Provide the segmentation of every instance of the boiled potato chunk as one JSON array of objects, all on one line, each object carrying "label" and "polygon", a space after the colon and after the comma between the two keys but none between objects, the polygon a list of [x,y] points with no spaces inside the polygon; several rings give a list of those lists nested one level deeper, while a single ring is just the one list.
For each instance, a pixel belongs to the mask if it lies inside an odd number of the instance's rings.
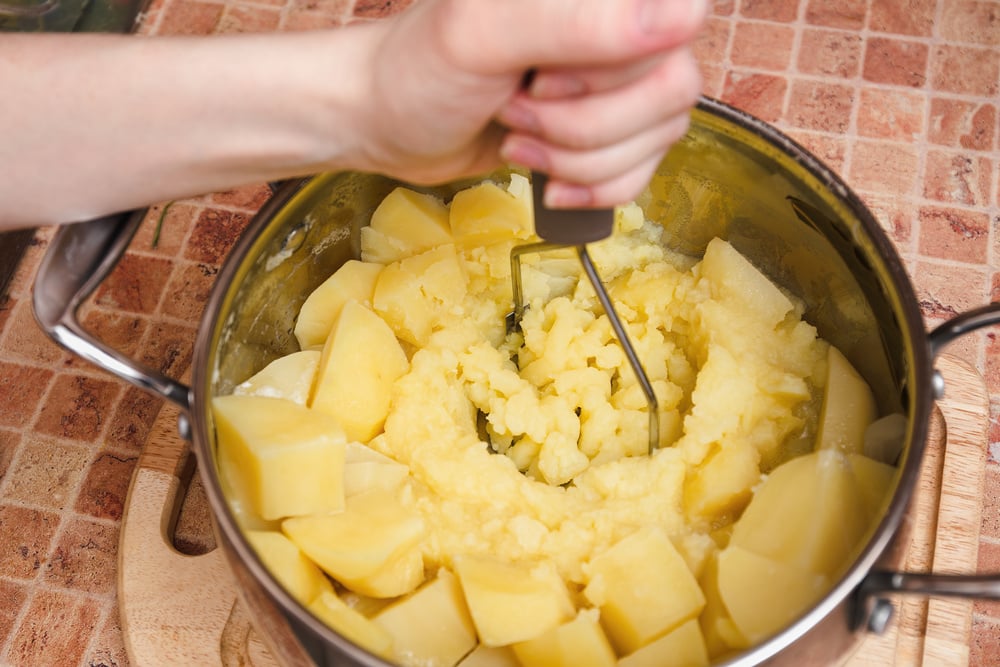
[{"label": "boiled potato chunk", "polygon": [[702,637],[709,655],[714,658],[730,652],[734,649],[749,648],[750,642],[735,626],[723,601],[718,586],[718,553],[715,553],[708,561],[699,579],[699,583],[706,598],[706,604],[698,619]]},{"label": "boiled potato chunk", "polygon": [[392,384],[408,370],[409,362],[393,332],[379,316],[358,302],[352,301],[345,304],[334,328],[324,346],[311,406],[314,410],[331,415],[342,425],[348,439],[366,443],[381,430],[389,411]]},{"label": "boiled potato chunk", "polygon": [[839,449],[824,449],[791,460],[776,468],[762,484],[734,528],[730,544],[804,571],[824,575],[832,575],[848,565],[848,561],[869,525],[869,511],[849,460]]},{"label": "boiled potato chunk", "polygon": [[864,454],[865,430],[874,421],[876,414],[876,404],[870,386],[836,347],[830,345],[827,360],[827,377],[823,402],[820,414],[816,449],[836,448],[846,453]]},{"label": "boiled potato chunk", "polygon": [[753,495],[751,490],[760,480],[760,455],[757,449],[751,445],[737,440],[723,440],[719,449],[706,460],[689,478],[685,484],[684,493],[685,506],[689,515],[705,517],[732,516],[742,510]]},{"label": "boiled potato chunk", "polygon": [[894,413],[878,419],[873,422],[866,428],[864,437],[863,454],[868,457],[890,465],[895,464],[903,450],[908,423],[906,416],[899,413]]},{"label": "boiled potato chunk", "polygon": [[874,520],[882,515],[884,501],[892,488],[892,484],[896,471],[894,467],[859,454],[850,454],[848,458],[866,506],[869,516]]},{"label": "boiled potato chunk", "polygon": [[284,399],[253,396],[230,396],[214,397],[212,405],[218,440],[218,457],[221,476],[237,497],[246,499],[252,511],[266,520],[316,513],[338,512],[344,508],[343,472],[346,441],[343,430],[335,419]]},{"label": "boiled potato chunk", "polygon": [[512,239],[526,239],[532,236],[534,227],[532,210],[529,205],[530,199],[519,197],[491,182],[484,182],[478,185],[462,190],[455,195],[451,203],[449,223],[456,242],[468,245],[484,245]]},{"label": "boiled potato chunk", "polygon": [[403,666],[417,665],[421,667],[452,667],[477,645],[476,632],[463,596],[461,587],[456,577],[449,571],[441,569],[435,579],[405,598],[388,606],[374,617],[373,621],[388,632],[394,639],[394,659]]},{"label": "boiled potato chunk", "polygon": [[590,561],[588,569],[589,581],[584,591],[585,598],[600,609],[602,624],[619,654],[628,654],[699,614],[705,603],[704,595],[680,553],[661,529],[650,527],[633,533]]},{"label": "boiled potato chunk", "polygon": [[599,612],[595,609],[582,609],[574,619],[556,627],[531,640],[514,644],[512,649],[523,667],[614,667],[617,663],[615,654],[599,622]]},{"label": "boiled potato chunk", "polygon": [[246,381],[235,387],[233,393],[239,395],[266,396],[286,399],[304,406],[307,405],[319,364],[321,353],[316,350],[304,350],[286,355],[274,360]]},{"label": "boiled potato chunk", "polygon": [[504,562],[487,557],[463,556],[455,559],[455,571],[459,579],[481,643],[487,646],[501,646],[531,639],[553,628],[572,617],[575,611],[565,584],[551,564],[545,563],[532,567],[525,565]]},{"label": "boiled potato chunk", "polygon": [[829,583],[829,577],[800,569],[787,563],[764,557],[737,546],[731,546],[718,554],[718,588],[723,601],[736,627],[752,643],[757,643],[778,631],[797,618],[824,595]]},{"label": "boiled potato chunk", "polygon": [[414,591],[425,579],[425,571],[422,550],[419,544],[411,547],[391,559],[371,574],[355,578],[343,578],[340,583],[352,591],[374,599],[394,598]]},{"label": "boiled potato chunk", "polygon": [[367,305],[371,303],[376,281],[383,268],[381,264],[372,263],[355,260],[348,260],[308,296],[301,307],[295,324],[294,333],[302,350],[323,346],[345,303],[352,300]]},{"label": "boiled potato chunk", "polygon": [[401,187],[398,187],[385,197],[373,213],[369,226],[361,227],[361,253],[363,261],[387,264],[451,241],[448,209],[442,201],[432,196]]},{"label": "boiled potato chunk", "polygon": [[386,630],[347,605],[335,594],[335,593],[327,591],[321,594],[307,607],[315,616],[350,641],[378,656],[390,660],[393,652],[393,638]]},{"label": "boiled potato chunk", "polygon": [[459,667],[521,667],[520,663],[514,653],[512,648],[508,646],[496,647],[488,647],[480,644],[459,663]]},{"label": "boiled potato chunk", "polygon": [[363,444],[355,442],[348,442],[345,451],[344,488],[346,497],[374,490],[394,491],[404,484],[409,475],[409,468]]},{"label": "boiled potato chunk", "polygon": [[238,497],[220,464],[220,473],[222,477],[222,489],[227,496],[229,505],[237,524],[243,530],[275,531],[280,532],[281,519],[271,520],[266,520],[259,516],[252,508],[248,499]]},{"label": "boiled potato chunk", "polygon": [[440,320],[459,305],[466,294],[467,278],[453,244],[447,244],[389,265],[385,268],[376,284],[373,299],[374,310],[385,320],[400,339],[418,346],[425,345],[432,331],[439,326]]},{"label": "boiled potato chunk", "polygon": [[662,637],[650,643],[618,661],[618,667],[662,667],[666,665],[673,667],[708,667],[709,657],[703,636],[697,620],[693,619],[686,622]]},{"label": "boiled potato chunk", "polygon": [[303,554],[299,548],[282,533],[273,531],[250,531],[244,534],[263,563],[290,595],[303,604],[307,604],[314,600],[322,591],[333,591],[331,583],[317,566]]},{"label": "boiled potato chunk", "polygon": [[764,323],[774,326],[783,321],[787,314],[794,309],[794,304],[775,284],[745,257],[728,243],[717,238],[709,242],[701,263],[702,274],[711,280],[718,291],[720,300],[733,300],[743,303],[754,312],[755,318]]},{"label": "boiled potato chunk", "polygon": [[364,582],[366,578],[380,576],[381,570],[416,546],[426,533],[426,526],[421,516],[405,508],[394,494],[383,491],[374,491],[349,497],[346,508],[342,513],[296,517],[282,522],[282,531],[311,559],[330,576],[350,587],[349,582]]}]

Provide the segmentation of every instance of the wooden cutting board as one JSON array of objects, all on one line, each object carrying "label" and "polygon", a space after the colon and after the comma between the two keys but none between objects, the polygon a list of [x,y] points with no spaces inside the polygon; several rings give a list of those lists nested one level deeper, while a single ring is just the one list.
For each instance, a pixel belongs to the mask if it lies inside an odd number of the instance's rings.
[{"label": "wooden cutting board", "polygon": [[[149,667],[175,665],[272,667],[276,663],[264,647],[237,597],[236,585],[220,550],[197,556],[182,555],[171,547],[173,528],[193,467],[187,454],[187,444],[176,433],[177,410],[169,404],[162,409],[138,462],[127,501],[120,540],[118,589],[121,626],[131,664]],[[945,355],[936,364],[946,379],[946,396],[935,411],[917,495],[915,530],[907,555],[907,570],[970,574],[976,570],[985,465],[988,398],[982,376],[961,359]],[[842,667],[905,665],[967,665],[972,611],[972,600],[906,597],[896,601],[893,625],[881,636],[869,635]]]}]

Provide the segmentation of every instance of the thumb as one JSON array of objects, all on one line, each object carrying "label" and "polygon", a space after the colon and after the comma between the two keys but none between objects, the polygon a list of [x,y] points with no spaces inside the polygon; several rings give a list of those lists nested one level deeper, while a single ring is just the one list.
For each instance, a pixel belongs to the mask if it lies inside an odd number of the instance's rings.
[{"label": "thumb", "polygon": [[443,0],[437,5],[439,37],[455,63],[463,64],[468,70],[482,74],[498,74],[536,67],[594,65],[622,62],[687,43],[695,37],[707,13],[706,0],[503,0]]}]

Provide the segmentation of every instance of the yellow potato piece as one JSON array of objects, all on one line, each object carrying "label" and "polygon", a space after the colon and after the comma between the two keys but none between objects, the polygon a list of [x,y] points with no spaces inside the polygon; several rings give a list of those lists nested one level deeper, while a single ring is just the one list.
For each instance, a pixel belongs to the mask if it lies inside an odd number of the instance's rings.
[{"label": "yellow potato piece", "polygon": [[865,430],[863,454],[868,457],[887,464],[892,465],[897,461],[904,447],[909,420],[902,413],[894,413],[880,418],[871,423]]},{"label": "yellow potato piece", "polygon": [[499,561],[488,557],[464,556],[455,559],[454,567],[460,582],[481,643],[487,646],[501,646],[531,639],[553,628],[572,617],[575,611],[565,584],[550,564],[544,564],[533,567]]},{"label": "yellow potato piece", "polygon": [[371,492],[354,496],[348,500],[346,509],[342,513],[296,517],[282,522],[282,531],[312,560],[329,575],[341,582],[369,577],[419,543],[427,531],[423,518],[403,506],[394,494],[381,491]]},{"label": "yellow potato piece", "polygon": [[388,414],[393,383],[409,369],[409,362],[391,329],[380,317],[361,304],[351,301],[344,305],[339,318],[323,349],[311,406],[316,411],[332,415],[341,424],[348,439],[366,442],[380,432]]},{"label": "yellow potato piece", "polygon": [[860,541],[869,524],[869,511],[849,460],[837,449],[825,449],[796,458],[776,468],[758,490],[733,530],[730,544],[801,570],[823,575],[834,575],[848,565],[849,558],[860,545]]},{"label": "yellow potato piece", "polygon": [[317,566],[303,554],[301,550],[282,533],[274,531],[259,531],[249,530],[244,534],[263,563],[290,595],[303,604],[307,604],[314,600],[322,591],[333,591],[331,583]]},{"label": "yellow potato piece", "polygon": [[880,518],[884,509],[883,505],[893,488],[893,483],[896,471],[895,467],[886,464],[858,454],[850,454],[848,459],[872,522]]},{"label": "yellow potato piece", "polygon": [[514,644],[513,651],[523,667],[614,667],[617,661],[615,654],[599,622],[599,612],[595,609],[585,609],[579,611],[575,619],[554,628],[534,639]]},{"label": "yellow potato piece", "polygon": [[353,592],[375,599],[388,599],[411,593],[425,580],[425,572],[423,555],[419,543],[406,549],[401,553],[393,557],[383,565],[370,574],[357,577],[342,577],[340,583]]},{"label": "yellow potato piece", "polygon": [[456,242],[466,245],[486,245],[512,239],[527,239],[533,235],[534,226],[532,210],[528,204],[530,199],[519,197],[489,181],[459,191],[451,201],[449,224]]},{"label": "yellow potato piece", "polygon": [[345,451],[344,485],[345,495],[347,497],[374,490],[394,491],[403,485],[409,477],[409,468],[363,444],[355,442],[348,442]]},{"label": "yellow potato piece", "polygon": [[697,620],[693,619],[686,622],[662,637],[653,641],[618,661],[618,667],[665,667],[708,667],[709,657],[703,636]]},{"label": "yellow potato piece", "polygon": [[718,586],[718,554],[714,553],[709,559],[699,579],[699,584],[706,598],[706,604],[698,619],[703,640],[709,656],[715,658],[726,654],[735,649],[749,648],[750,643],[739,631],[734,624],[723,602]]},{"label": "yellow potato piece", "polygon": [[393,639],[388,632],[358,612],[349,607],[332,592],[323,592],[308,606],[309,610],[320,620],[347,639],[377,656],[390,660],[393,652]]},{"label": "yellow potato piece", "polygon": [[794,307],[793,302],[765,275],[746,258],[728,243],[720,239],[713,239],[708,245],[701,263],[702,274],[711,281],[721,300],[729,300],[744,304],[746,310],[754,313],[754,319],[773,327],[780,323]]},{"label": "yellow potato piece", "polygon": [[521,667],[521,663],[514,654],[514,649],[508,646],[484,646],[481,644],[458,664],[461,667]]},{"label": "yellow potato piece", "polygon": [[820,414],[816,449],[837,448],[845,453],[864,454],[865,429],[876,419],[876,403],[869,385],[837,348],[831,345],[828,352],[827,363],[828,370],[823,402]]},{"label": "yellow potato piece", "polygon": [[702,517],[731,516],[743,509],[752,496],[752,489],[760,480],[760,454],[755,447],[740,440],[722,440],[719,450],[704,462],[685,483],[684,495],[685,507],[689,515]]},{"label": "yellow potato piece", "polygon": [[319,364],[321,353],[316,350],[305,350],[286,355],[274,360],[246,381],[235,387],[233,393],[237,395],[247,395],[283,398],[304,406],[308,403]]},{"label": "yellow potato piece", "polygon": [[467,279],[453,244],[447,244],[389,265],[384,270],[376,283],[372,301],[374,310],[382,317],[400,339],[418,346],[425,345],[431,333],[440,326],[442,318],[457,309],[466,295]]},{"label": "yellow potato piece", "polygon": [[387,264],[451,241],[448,209],[442,201],[432,196],[401,187],[398,187],[385,197],[373,213],[369,226],[362,227],[360,233],[362,260]]},{"label": "yellow potato piece", "polygon": [[459,663],[459,667],[521,667],[520,663],[512,650],[509,646],[495,647],[487,647],[480,644]]},{"label": "yellow potato piece", "polygon": [[830,580],[825,576],[797,568],[789,564],[761,556],[737,546],[731,546],[718,554],[718,586],[721,597],[736,627],[752,643],[757,643],[777,632],[796,619],[825,594]]},{"label": "yellow potato piece", "polygon": [[584,591],[585,598],[600,609],[602,624],[619,654],[628,654],[699,614],[705,604],[705,597],[683,558],[663,531],[654,526],[633,533],[590,561],[588,569],[589,582]]},{"label": "yellow potato piece", "polygon": [[266,521],[293,516],[341,511],[344,506],[343,472],[346,441],[343,430],[335,419],[284,399],[254,396],[231,396],[214,397],[212,406],[218,442],[218,458],[221,477],[237,498],[244,499],[251,510]]},{"label": "yellow potato piece", "polygon": [[457,579],[452,573],[442,569],[433,581],[426,584],[410,595],[386,607],[372,619],[375,623],[386,630],[394,638],[394,659],[401,665],[427,667],[452,667],[477,645],[476,632]]},{"label": "yellow potato piece", "polygon": [[369,306],[374,292],[375,283],[383,268],[382,264],[348,260],[318,287],[311,292],[301,307],[295,324],[294,333],[302,350],[323,346],[345,303],[352,300]]}]

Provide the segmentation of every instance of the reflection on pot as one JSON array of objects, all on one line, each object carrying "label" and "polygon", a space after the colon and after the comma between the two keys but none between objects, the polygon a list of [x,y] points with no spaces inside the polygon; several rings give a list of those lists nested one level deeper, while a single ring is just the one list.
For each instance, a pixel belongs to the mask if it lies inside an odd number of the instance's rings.
[{"label": "reflection on pot", "polygon": [[58,8],[60,4],[59,0],[44,0],[39,3],[0,2],[0,15],[27,18],[35,18],[43,16],[53,11]]}]

